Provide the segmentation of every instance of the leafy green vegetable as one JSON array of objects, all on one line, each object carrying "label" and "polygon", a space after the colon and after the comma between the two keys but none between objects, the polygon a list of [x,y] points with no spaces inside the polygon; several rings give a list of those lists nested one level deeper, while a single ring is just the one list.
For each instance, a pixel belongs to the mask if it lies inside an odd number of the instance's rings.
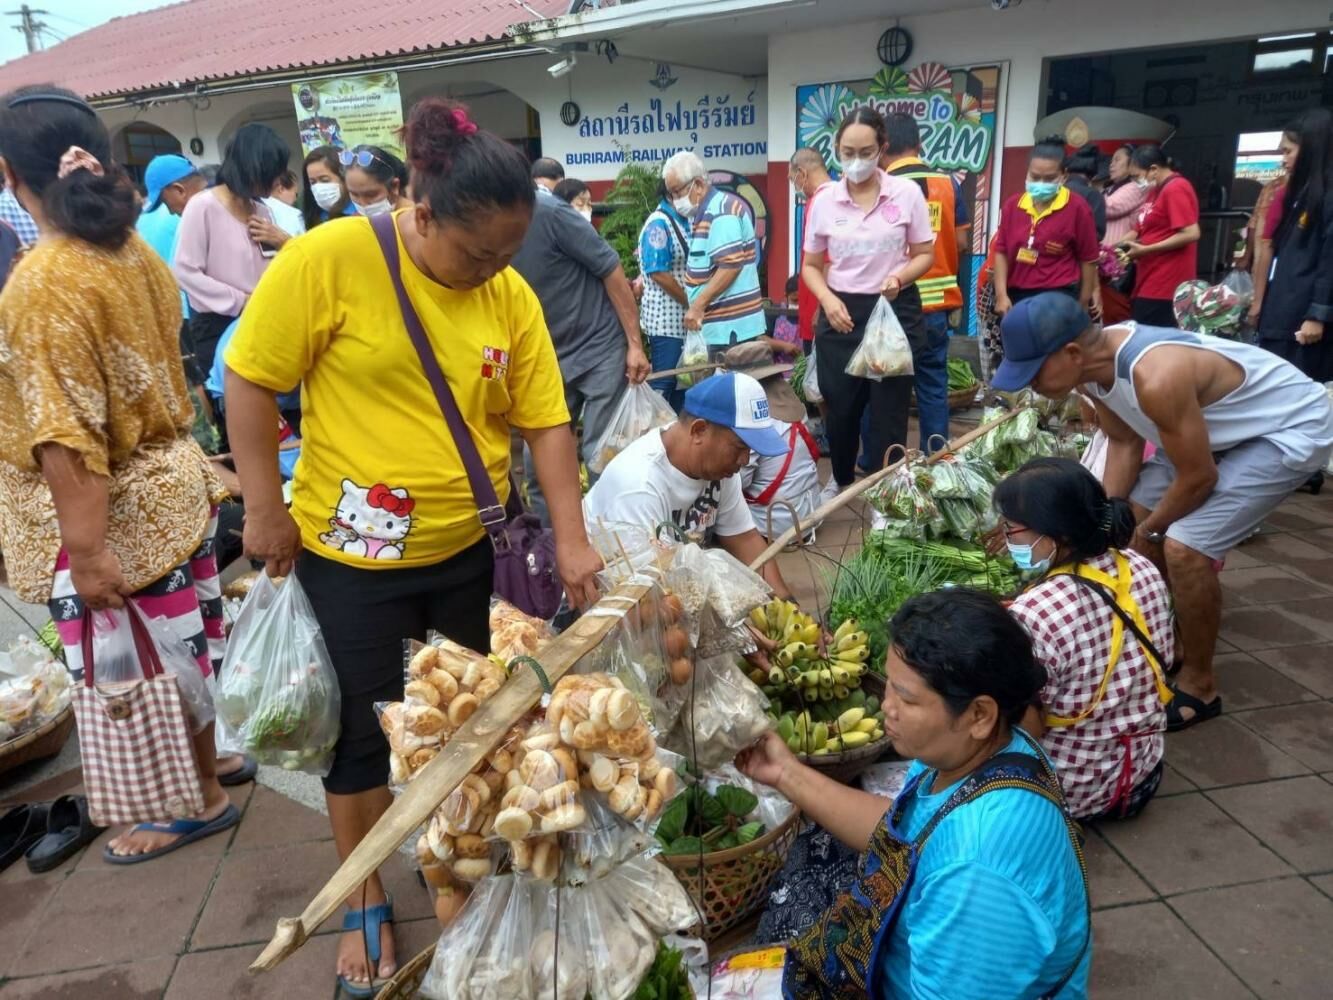
[{"label": "leafy green vegetable", "polygon": [[790,379],[791,388],[802,402],[808,402],[805,395],[804,387],[807,376],[808,362],[808,357],[803,354],[796,359]]},{"label": "leafy green vegetable", "polygon": [[738,787],[723,785],[717,790],[716,799],[730,817],[743,818],[753,811],[758,806],[758,798],[750,791]]},{"label": "leafy green vegetable", "polygon": [[740,844],[747,844],[761,836],[764,831],[764,824],[756,821],[739,826],[736,831],[736,836]]},{"label": "leafy green vegetable", "polygon": [[717,797],[709,793],[700,786],[696,785],[695,790],[697,801],[696,806],[697,812],[706,828],[721,826],[727,818],[728,813],[726,808]]},{"label": "leafy green vegetable", "polygon": [[664,809],[657,826],[656,835],[665,847],[683,835],[689,813],[687,796],[678,796]]},{"label": "leafy green vegetable", "polygon": [[696,836],[682,836],[675,839],[662,850],[664,855],[683,855],[698,854],[702,849],[703,843],[702,839]]},{"label": "leafy green vegetable", "polygon": [[688,971],[685,966],[682,952],[660,942],[653,964],[629,1000],[694,1000],[688,978]]},{"label": "leafy green vegetable", "polygon": [[950,358],[947,363],[947,387],[949,391],[956,391],[976,385],[977,379],[969,363],[964,358]]}]

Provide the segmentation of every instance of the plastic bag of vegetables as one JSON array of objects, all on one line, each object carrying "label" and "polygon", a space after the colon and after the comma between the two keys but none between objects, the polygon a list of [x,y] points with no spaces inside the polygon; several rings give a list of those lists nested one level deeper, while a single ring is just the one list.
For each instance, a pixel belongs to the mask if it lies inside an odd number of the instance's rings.
[{"label": "plastic bag of vegetables", "polygon": [[[701,331],[695,330],[686,333],[678,366],[682,368],[708,364],[709,360],[709,352],[707,343],[704,339]],[[696,382],[707,376],[708,372],[690,372],[679,374],[675,377],[677,386],[683,389],[693,386]]]},{"label": "plastic bag of vegetables", "polygon": [[880,296],[867,323],[861,343],[851,357],[845,370],[848,375],[879,381],[886,377],[913,375],[914,369],[911,348],[904,330],[887,299]]},{"label": "plastic bag of vegetables", "polygon": [[219,747],[231,752],[247,753],[258,761],[323,776],[328,774],[340,728],[340,696],[338,684],[319,626],[305,594],[294,574],[275,585],[267,575],[261,575],[246,599],[232,633],[216,690]]},{"label": "plastic bag of vegetables", "polygon": [[592,473],[601,473],[618,454],[649,431],[669,425],[676,420],[676,414],[662,396],[645,383],[630,384],[622,395],[605,429],[597,441],[594,456],[587,464]]},{"label": "plastic bag of vegetables", "polygon": [[865,494],[866,501],[887,519],[881,530],[891,536],[924,540],[928,531],[939,533],[944,527],[943,517],[930,492],[934,482],[930,468],[905,463]]}]

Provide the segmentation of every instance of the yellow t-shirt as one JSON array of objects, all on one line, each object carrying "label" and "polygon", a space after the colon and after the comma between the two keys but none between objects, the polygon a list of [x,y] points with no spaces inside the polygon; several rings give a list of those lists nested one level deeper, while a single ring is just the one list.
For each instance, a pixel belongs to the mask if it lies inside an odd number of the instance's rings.
[{"label": "yellow t-shirt", "polygon": [[[292,510],[307,549],[361,568],[410,567],[441,562],[480,540],[484,533],[459,455],[404,325],[387,266],[368,220],[348,218],[327,223],[283,247],[258,284],[225,355],[226,365],[247,380],[280,393],[302,383],[302,450],[293,481]],[[508,268],[478,289],[458,292],[436,283],[416,268],[399,237],[402,278],[501,500],[509,495],[510,427],[539,430],[569,422],[560,370],[539,302],[520,275]]]}]

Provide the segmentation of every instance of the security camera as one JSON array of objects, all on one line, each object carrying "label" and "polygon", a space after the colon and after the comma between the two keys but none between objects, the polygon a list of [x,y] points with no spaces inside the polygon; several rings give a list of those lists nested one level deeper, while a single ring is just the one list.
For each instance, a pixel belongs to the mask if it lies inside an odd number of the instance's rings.
[{"label": "security camera", "polygon": [[559,62],[549,67],[547,71],[552,77],[557,79],[566,75],[571,72],[577,63],[577,58],[575,54],[571,54]]},{"label": "security camera", "polygon": [[1000,11],[1008,10],[1012,7],[1016,7],[1020,5],[1023,0],[990,0],[990,5],[993,10]]}]

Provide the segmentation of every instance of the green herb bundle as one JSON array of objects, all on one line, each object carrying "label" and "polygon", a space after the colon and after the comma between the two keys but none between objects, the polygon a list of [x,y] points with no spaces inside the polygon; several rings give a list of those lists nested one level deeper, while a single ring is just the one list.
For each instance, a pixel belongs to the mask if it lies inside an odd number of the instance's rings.
[{"label": "green herb bundle", "polygon": [[764,823],[747,819],[758,805],[758,798],[748,790],[723,784],[713,794],[696,783],[671,802],[663,812],[655,832],[665,855],[687,855],[720,851],[748,844],[765,832]]}]

